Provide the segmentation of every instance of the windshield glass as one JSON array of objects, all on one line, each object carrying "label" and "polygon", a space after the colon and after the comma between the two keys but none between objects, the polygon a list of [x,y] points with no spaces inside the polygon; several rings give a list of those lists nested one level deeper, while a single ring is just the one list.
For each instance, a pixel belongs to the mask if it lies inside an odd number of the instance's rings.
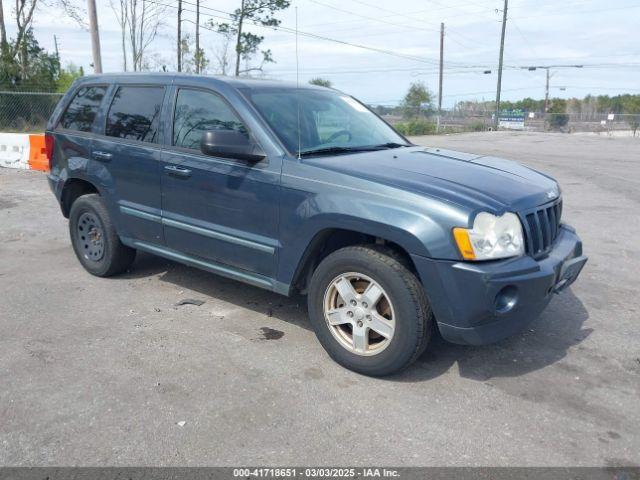
[{"label": "windshield glass", "polygon": [[407,145],[406,141],[396,133],[384,122],[364,106],[349,96],[338,92],[306,89],[288,89],[253,89],[248,92],[249,97],[257,109],[290,152],[298,152],[298,110],[300,129],[300,150],[302,154],[320,150],[343,149],[347,151],[381,146],[389,148]]}]

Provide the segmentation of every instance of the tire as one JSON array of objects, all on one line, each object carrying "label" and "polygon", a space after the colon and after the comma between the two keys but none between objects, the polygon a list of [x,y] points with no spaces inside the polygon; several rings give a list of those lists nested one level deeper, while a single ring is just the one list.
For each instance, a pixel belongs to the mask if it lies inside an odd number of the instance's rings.
[{"label": "tire", "polygon": [[[389,249],[372,245],[342,248],[326,257],[315,270],[311,279],[308,298],[308,307],[310,320],[319,341],[328,353],[336,362],[349,369],[369,376],[385,376],[401,371],[413,363],[425,350],[434,329],[433,315],[422,285],[414,273],[408,269],[403,259]],[[374,305],[369,305],[363,301],[369,296],[374,299],[381,289],[380,300]],[[349,283],[354,290],[348,290]]]},{"label": "tire", "polygon": [[71,242],[75,253],[82,266],[91,274],[100,277],[107,277],[123,272],[131,265],[135,258],[136,250],[125,246],[120,240],[106,208],[100,196],[96,194],[88,194],[78,197],[71,206],[69,218],[69,227]]}]

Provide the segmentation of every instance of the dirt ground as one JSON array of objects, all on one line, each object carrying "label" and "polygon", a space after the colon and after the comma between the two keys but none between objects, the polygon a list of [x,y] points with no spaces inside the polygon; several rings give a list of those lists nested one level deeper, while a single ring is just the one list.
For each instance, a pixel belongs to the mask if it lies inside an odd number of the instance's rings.
[{"label": "dirt ground", "polygon": [[[435,341],[412,368],[392,378],[372,379],[349,372],[332,362],[317,342],[307,320],[304,298],[287,298],[141,253],[129,274],[109,279],[93,278],[81,268],[70,247],[67,226],[41,173],[0,169],[0,465],[437,465],[550,465],[559,466],[640,464],[640,287],[640,139],[552,134],[487,133],[419,138],[418,143],[515,159],[558,178],[563,188],[566,221],[577,228],[590,261],[572,289],[555,298],[542,316],[520,335],[487,347],[462,347]],[[175,304],[186,297],[205,301],[201,306]]]}]

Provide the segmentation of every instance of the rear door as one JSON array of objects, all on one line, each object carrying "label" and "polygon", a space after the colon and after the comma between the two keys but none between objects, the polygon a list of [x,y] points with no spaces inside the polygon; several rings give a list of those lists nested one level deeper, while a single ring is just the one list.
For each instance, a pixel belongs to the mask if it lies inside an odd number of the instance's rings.
[{"label": "rear door", "polygon": [[94,137],[91,156],[93,160],[104,164],[111,178],[111,207],[119,234],[126,240],[138,240],[156,244],[163,244],[161,217],[160,165],[162,146],[162,132],[160,119],[166,88],[163,84],[141,85],[123,83],[112,86],[98,136]]},{"label": "rear door", "polygon": [[270,156],[255,164],[240,160],[207,156],[200,152],[200,140],[204,131],[218,129],[236,130],[251,136],[246,123],[224,98],[213,90],[190,87],[174,87],[172,95],[172,113],[171,137],[163,154],[162,191],[164,234],[168,248],[200,258],[231,266],[237,269],[269,277],[274,275],[278,245],[278,218],[281,158]]}]

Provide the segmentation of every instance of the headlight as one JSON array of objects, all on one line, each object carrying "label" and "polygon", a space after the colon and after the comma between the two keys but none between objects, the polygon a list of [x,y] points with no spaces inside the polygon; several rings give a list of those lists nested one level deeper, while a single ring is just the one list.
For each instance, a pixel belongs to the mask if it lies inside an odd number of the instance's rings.
[{"label": "headlight", "polygon": [[480,212],[475,218],[472,229],[458,228],[453,229],[454,238],[462,256],[467,260],[485,260],[512,257],[524,254],[524,240],[521,222],[515,213],[506,213],[499,217],[486,212]]}]

